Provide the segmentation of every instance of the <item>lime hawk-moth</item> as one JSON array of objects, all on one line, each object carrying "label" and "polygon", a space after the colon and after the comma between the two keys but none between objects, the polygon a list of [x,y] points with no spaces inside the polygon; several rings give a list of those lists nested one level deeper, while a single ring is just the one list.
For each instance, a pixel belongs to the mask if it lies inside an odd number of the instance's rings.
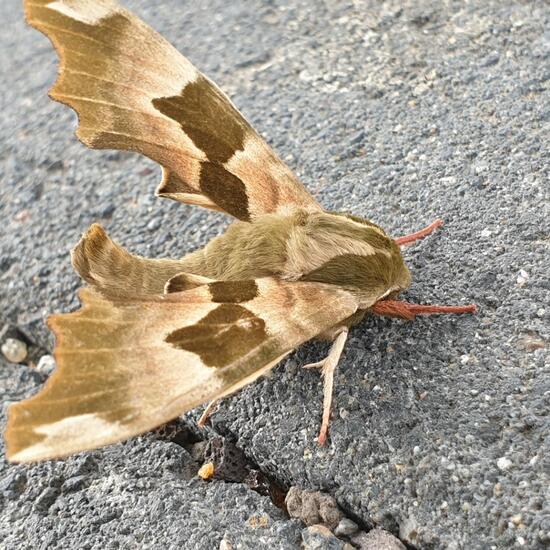
[{"label": "lime hawk-moth", "polygon": [[181,259],[148,259],[132,255],[113,241],[99,225],[92,225],[72,252],[73,266],[88,286],[80,291],[81,310],[50,316],[49,325],[56,337],[56,370],[38,395],[10,407],[6,436],[8,458],[19,463],[54,458],[116,442],[154,428],[198,406],[230,394],[267,372],[297,347],[315,337],[334,341],[325,360],[307,366],[320,368],[324,379],[323,420],[318,440],[322,444],[327,439],[334,373],[350,327],[368,313],[411,319],[417,314],[473,312],[476,306],[421,306],[396,300],[412,281],[399,247],[431,232],[440,221],[413,235],[394,239],[376,224],[353,215],[326,211],[251,127],[226,96],[156,32],[112,0],[24,0],[27,21],[50,38],[60,57],[59,76],[49,95],[74,109],[79,116],[78,138],[89,147],[137,151],[160,163],[164,172],[157,195],[224,212],[236,219],[223,234]]}]

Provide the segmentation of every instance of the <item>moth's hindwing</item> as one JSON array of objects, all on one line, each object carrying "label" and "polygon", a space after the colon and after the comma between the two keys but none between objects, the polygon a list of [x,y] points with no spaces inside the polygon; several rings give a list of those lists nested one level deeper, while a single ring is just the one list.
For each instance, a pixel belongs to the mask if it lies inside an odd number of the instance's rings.
[{"label": "moth's hindwing", "polygon": [[131,13],[110,0],[25,0],[25,9],[28,22],[49,37],[60,55],[60,76],[49,94],[52,98],[73,108],[80,116],[77,137],[91,148],[109,148],[138,151],[163,165],[163,179],[156,193],[177,200],[223,211],[243,220],[250,220],[263,213],[282,212],[298,207],[319,211],[319,205],[287,167],[258,135],[225,95],[162,37]]},{"label": "moth's hindwing", "polygon": [[90,289],[81,290],[82,309],[72,313],[51,316],[49,323],[57,338],[56,356],[57,368],[39,395],[10,406],[6,434],[8,459],[20,462],[54,458],[116,442],[151,429],[207,401],[229,394],[255,379],[278,362],[294,348],[352,315],[358,307],[352,295],[332,285],[304,282],[284,282],[270,277],[253,281],[212,282],[183,292],[125,300],[108,300]]}]

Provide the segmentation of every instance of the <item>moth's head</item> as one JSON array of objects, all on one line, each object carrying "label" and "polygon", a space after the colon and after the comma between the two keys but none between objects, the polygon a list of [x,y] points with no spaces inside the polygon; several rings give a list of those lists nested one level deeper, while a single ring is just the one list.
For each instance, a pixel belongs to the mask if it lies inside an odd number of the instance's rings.
[{"label": "moth's head", "polygon": [[382,228],[368,220],[348,213],[332,212],[308,214],[306,229],[311,238],[308,247],[303,251],[312,258],[311,269],[301,280],[324,282],[345,287],[358,289],[368,294],[373,292],[378,293],[382,289],[389,294],[395,295],[410,285],[411,279],[410,273],[404,262],[399,246]]}]

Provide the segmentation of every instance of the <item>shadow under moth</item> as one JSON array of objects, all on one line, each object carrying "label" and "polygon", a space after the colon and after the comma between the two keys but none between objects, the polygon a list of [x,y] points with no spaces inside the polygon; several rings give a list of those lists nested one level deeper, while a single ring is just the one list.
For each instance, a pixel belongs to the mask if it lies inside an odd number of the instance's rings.
[{"label": "shadow under moth", "polygon": [[99,225],[93,224],[72,252],[73,267],[88,285],[80,291],[81,310],[50,316],[48,323],[56,337],[56,369],[39,394],[10,407],[6,436],[8,459],[19,462],[56,458],[123,440],[154,428],[202,404],[211,402],[200,422],[204,422],[214,403],[264,374],[305,341],[318,337],[334,342],[326,359],[308,366],[320,368],[324,381],[323,417],[318,442],[324,444],[328,432],[334,374],[350,328],[368,313],[412,319],[418,314],[474,312],[475,306],[427,306],[398,301],[396,296],[412,282],[399,248],[429,233],[442,222],[438,221],[415,234],[395,239],[368,219],[324,210],[221,91],[156,32],[112,0],[24,0],[27,21],[50,38],[60,57],[59,77],[50,92],[52,98],[73,108],[79,116],[78,138],[90,148],[137,151],[160,163],[164,174],[156,195],[220,211],[236,218],[224,233],[181,259],[148,259],[133,255],[114,242]]}]

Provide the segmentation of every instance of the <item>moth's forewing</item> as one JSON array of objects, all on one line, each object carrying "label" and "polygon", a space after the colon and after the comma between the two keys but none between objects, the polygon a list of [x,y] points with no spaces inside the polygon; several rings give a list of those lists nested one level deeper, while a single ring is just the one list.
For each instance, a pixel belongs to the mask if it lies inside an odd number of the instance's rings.
[{"label": "moth's forewing", "polygon": [[294,206],[319,211],[319,206],[288,168],[259,136],[224,94],[161,36],[131,13],[110,0],[24,0],[27,21],[50,38],[60,55],[60,75],[50,93],[51,97],[73,108],[78,114],[80,122],[76,135],[89,147],[138,151],[163,165],[163,179],[157,193],[184,202],[224,211],[245,221],[265,213],[286,211]]},{"label": "moth's forewing", "polygon": [[337,287],[315,283],[293,283],[267,278],[254,281],[215,282],[183,292],[131,300],[107,300],[88,288],[81,291],[83,307],[77,312],[52,316],[50,325],[57,337],[56,357],[58,368],[38,395],[10,407],[6,435],[7,455],[10,460],[24,462],[59,457],[122,440],[153,428],[205,402],[234,391],[259,376],[297,346],[352,315],[357,308],[355,297]]}]

